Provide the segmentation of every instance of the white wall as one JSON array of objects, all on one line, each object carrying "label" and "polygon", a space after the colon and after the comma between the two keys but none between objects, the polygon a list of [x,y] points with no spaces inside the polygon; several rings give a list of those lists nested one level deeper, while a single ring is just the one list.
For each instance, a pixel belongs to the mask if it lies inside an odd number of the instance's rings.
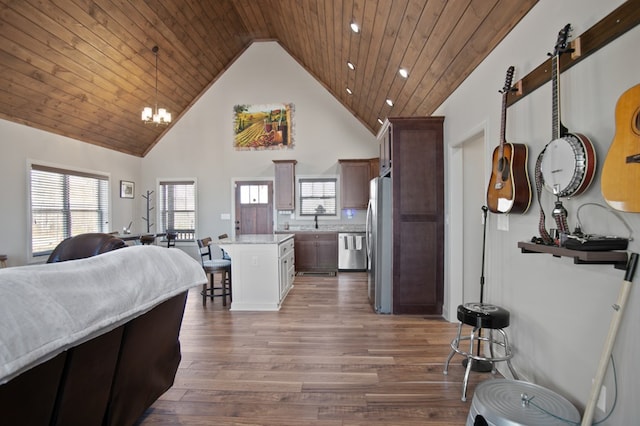
[{"label": "white wall", "polygon": [[8,255],[8,266],[24,265],[30,261],[28,227],[29,213],[27,164],[29,160],[76,170],[85,170],[105,173],[110,176],[111,188],[111,229],[116,230],[121,229],[138,216],[139,187],[135,186],[136,196],[135,200],[119,198],[119,180],[139,181],[140,158],[109,150],[75,140],[4,120],[0,120],[0,182],[0,198],[2,202],[0,209],[0,253]]},{"label": "white wall", "polygon": [[[379,156],[375,137],[311,76],[275,42],[257,42],[250,46],[147,155],[142,162],[143,188],[154,189],[157,177],[168,178],[196,177],[198,184],[198,236],[216,236],[223,233],[233,234],[232,221],[220,219],[223,213],[233,214],[231,179],[242,178],[273,179],[275,170],[272,159],[297,159],[296,175],[337,175],[339,171],[337,160],[341,158],[370,158]],[[271,103],[293,103],[295,109],[293,118],[295,144],[292,150],[235,151],[233,147],[233,106],[239,104],[266,104]]]},{"label": "white wall", "polygon": [[[524,379],[547,387],[570,399],[582,411],[586,404],[597,366],[624,274],[611,266],[591,265],[574,265],[570,259],[541,254],[522,254],[517,247],[517,241],[527,241],[538,232],[539,209],[535,195],[532,206],[525,215],[508,215],[509,232],[496,230],[497,215],[489,216],[486,293],[485,301],[503,306],[511,311],[510,331],[515,349],[514,365]],[[445,116],[445,138],[448,148],[446,206],[450,221],[446,232],[449,237],[448,270],[456,264],[456,255],[462,252],[457,209],[464,203],[452,189],[459,188],[462,174],[459,145],[483,128],[486,140],[485,165],[485,182],[489,181],[492,151],[499,142],[501,96],[497,91],[502,87],[508,66],[515,65],[517,81],[547,59],[546,53],[552,51],[561,27],[570,22],[573,28],[572,38],[584,32],[622,3],[621,1],[575,0],[558,2],[543,0],[537,4],[510,34],[434,114]],[[574,228],[577,207],[590,202],[605,204],[600,191],[600,171],[615,132],[615,105],[618,98],[628,88],[640,83],[640,56],[635,54],[640,38],[640,28],[638,26],[561,75],[562,119],[569,130],[587,135],[596,148],[598,164],[596,179],[584,194],[563,202],[569,213],[569,226]],[[638,333],[640,321],[640,289],[633,288],[614,351],[614,356],[618,372],[618,404],[607,425],[637,424],[640,414],[637,397],[640,392],[640,371],[636,364],[640,348]],[[535,159],[551,138],[551,89],[548,83],[509,108],[507,116],[507,141],[525,143],[529,146],[529,173],[532,178]],[[585,232],[626,235],[626,230],[610,213],[595,207],[584,207],[580,214]],[[447,310],[450,319],[455,320],[455,308],[460,302],[460,283],[450,276],[447,285]],[[640,234],[640,213],[622,213],[623,218],[632,225],[637,238]],[[605,381],[609,410],[613,401],[614,384],[610,370]],[[553,198],[546,192],[542,197],[548,219],[553,205]],[[629,248],[637,253],[640,249],[640,243],[633,241]],[[551,220],[547,220],[547,228],[554,227]],[[596,411],[596,421],[604,415]]]}]

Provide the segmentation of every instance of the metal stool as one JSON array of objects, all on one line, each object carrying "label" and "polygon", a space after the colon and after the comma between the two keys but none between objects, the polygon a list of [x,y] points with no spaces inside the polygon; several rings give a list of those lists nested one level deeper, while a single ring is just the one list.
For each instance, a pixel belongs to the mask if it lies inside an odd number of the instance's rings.
[{"label": "metal stool", "polygon": [[[495,362],[506,361],[509,369],[514,379],[518,381],[518,377],[510,361],[513,355],[511,346],[508,341],[507,335],[503,329],[509,326],[510,312],[496,305],[480,303],[469,303],[463,305],[459,305],[457,309],[457,316],[459,323],[457,335],[451,343],[451,351],[445,363],[444,374],[448,374],[448,366],[455,352],[465,357],[467,362],[463,383],[462,401],[466,401],[466,394],[469,377],[473,362],[491,362],[491,372],[495,375]],[[489,347],[489,356],[481,355],[479,350],[474,354],[474,346],[479,344],[484,341]],[[470,336],[461,336],[463,325],[472,326]],[[498,355],[493,351],[496,345],[502,348],[504,355]],[[468,350],[461,349],[460,342],[469,340]],[[482,329],[488,330],[488,336],[483,336]]]}]

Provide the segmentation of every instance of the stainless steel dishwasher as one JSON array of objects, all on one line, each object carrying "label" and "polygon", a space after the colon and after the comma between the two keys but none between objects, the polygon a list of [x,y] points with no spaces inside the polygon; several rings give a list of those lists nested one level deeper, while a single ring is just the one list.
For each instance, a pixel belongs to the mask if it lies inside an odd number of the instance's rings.
[{"label": "stainless steel dishwasher", "polygon": [[363,271],[367,269],[367,252],[364,232],[346,232],[342,233],[338,233],[338,269],[345,271]]}]

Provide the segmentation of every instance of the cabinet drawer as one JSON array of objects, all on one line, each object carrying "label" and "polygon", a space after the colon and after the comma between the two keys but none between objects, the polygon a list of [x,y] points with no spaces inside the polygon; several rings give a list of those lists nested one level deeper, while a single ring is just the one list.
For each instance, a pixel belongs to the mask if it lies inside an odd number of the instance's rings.
[{"label": "cabinet drawer", "polygon": [[280,244],[279,249],[279,257],[281,258],[289,254],[289,253],[293,253],[294,249],[294,239],[292,238]]},{"label": "cabinet drawer", "polygon": [[295,235],[295,239],[299,241],[336,241],[337,243],[337,238],[338,234],[337,232],[296,232]]}]

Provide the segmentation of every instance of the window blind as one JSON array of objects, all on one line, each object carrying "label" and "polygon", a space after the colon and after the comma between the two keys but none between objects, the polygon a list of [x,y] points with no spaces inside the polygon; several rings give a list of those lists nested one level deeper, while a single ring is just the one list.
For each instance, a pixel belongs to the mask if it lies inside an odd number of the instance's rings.
[{"label": "window blind", "polygon": [[31,238],[32,256],[48,255],[63,239],[83,233],[96,232],[108,232],[109,185],[109,181],[107,176],[40,165],[32,163],[30,177],[31,192],[30,196],[31,210]]},{"label": "window blind", "polygon": [[317,215],[324,216],[332,216],[336,215],[336,178],[318,178],[316,179],[299,179],[300,189],[300,214],[304,216],[313,216]]},{"label": "window blind", "polygon": [[195,181],[163,181],[159,183],[160,227],[162,232],[171,231],[177,232],[177,240],[182,241],[193,241],[195,233],[195,213],[196,209],[195,192]]}]

